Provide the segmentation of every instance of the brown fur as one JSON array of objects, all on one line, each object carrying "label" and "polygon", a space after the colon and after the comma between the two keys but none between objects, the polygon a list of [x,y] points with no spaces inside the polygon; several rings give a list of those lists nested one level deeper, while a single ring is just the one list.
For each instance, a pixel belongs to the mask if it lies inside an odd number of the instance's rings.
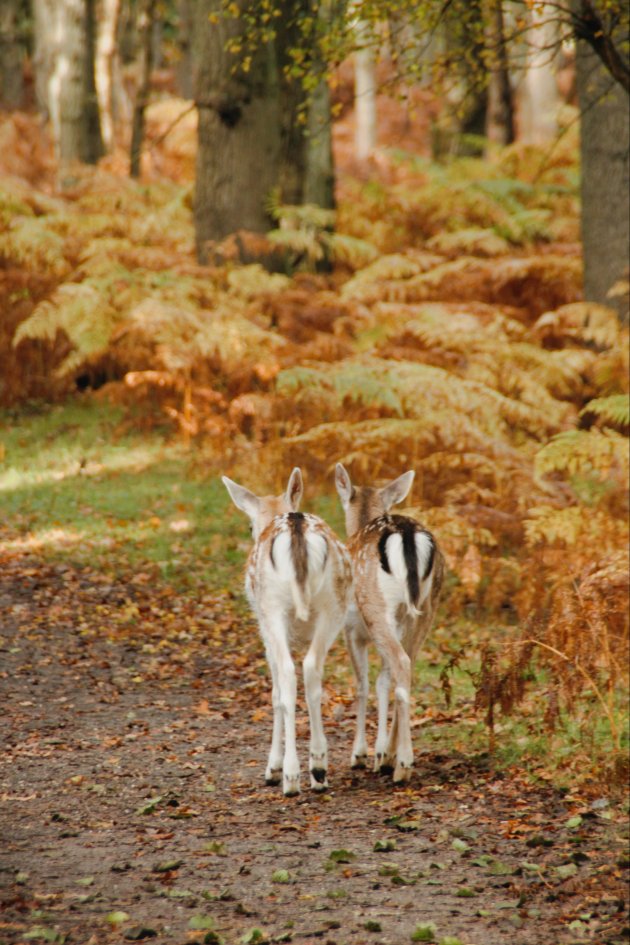
[{"label": "brown fur", "polygon": [[[373,642],[381,656],[383,667],[377,686],[379,701],[379,726],[375,762],[376,770],[394,769],[394,780],[398,782],[409,780],[413,758],[410,725],[410,705],[411,675],[418,651],[431,626],[443,581],[444,559],[433,536],[412,519],[388,514],[390,507],[406,498],[414,475],[408,472],[380,489],[372,487],[354,487],[345,469],[338,463],[336,474],[337,487],[344,507],[349,551],[352,559],[355,597],[358,613],[349,621],[346,636],[357,679],[357,729],[352,758],[353,766],[363,766],[367,749],[365,738],[365,714],[367,698],[366,643]],[[396,577],[391,570],[387,550],[387,540],[396,533],[400,535],[404,565],[407,571],[406,583],[402,582],[399,565]],[[431,542],[432,550],[420,574],[415,538],[416,534],[425,534]],[[387,737],[387,707],[390,679],[396,692],[391,728]],[[410,567],[415,567],[417,572],[410,574]],[[426,589],[426,581],[431,581],[430,589]],[[422,599],[423,586],[427,596]]]}]

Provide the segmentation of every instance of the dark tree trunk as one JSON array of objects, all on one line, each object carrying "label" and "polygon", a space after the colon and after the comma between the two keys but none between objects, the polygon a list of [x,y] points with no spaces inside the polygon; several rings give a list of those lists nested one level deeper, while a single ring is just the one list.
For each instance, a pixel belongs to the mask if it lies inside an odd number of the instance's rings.
[{"label": "dark tree trunk", "polygon": [[105,152],[101,128],[99,107],[95,79],[96,24],[95,13],[95,0],[86,0],[85,15],[85,43],[84,76],[83,137],[81,152],[81,157],[84,162],[90,164],[96,164]]},{"label": "dark tree trunk", "polygon": [[[484,42],[483,31],[470,37],[468,48],[464,50],[460,67],[462,72],[467,90],[460,109],[461,115],[460,134],[456,151],[459,156],[479,156],[483,154],[488,117],[489,94],[487,85],[481,80],[475,64],[483,61],[484,51]],[[477,13],[481,22],[483,17],[483,0],[470,0],[469,7]]]},{"label": "dark tree trunk", "polygon": [[179,0],[178,7],[178,45],[180,56],[177,66],[177,85],[180,96],[185,99],[192,99],[193,95],[192,37],[193,0]]},{"label": "dark tree trunk", "polygon": [[19,0],[4,0],[0,5],[0,101],[3,107],[10,110],[19,108],[23,105],[24,84],[23,75],[24,47],[19,34],[19,26],[20,4]]},{"label": "dark tree trunk", "polygon": [[[242,55],[225,48],[230,41],[239,40],[242,19],[221,17],[223,6],[221,0],[198,0],[197,10],[195,59],[197,64],[196,99],[198,110],[198,148],[194,212],[198,256],[203,261],[207,260],[207,242],[220,240],[240,228],[263,233],[273,225],[265,206],[272,192],[278,185],[281,144],[278,69],[274,45],[258,43],[252,52],[248,70],[242,69]],[[240,8],[247,9],[247,0],[239,0]]]},{"label": "dark tree trunk", "polygon": [[328,86],[323,76],[311,93],[306,93],[300,75],[291,75],[292,52],[299,48],[303,53],[307,67],[313,74],[318,70],[323,74],[323,65],[318,61],[316,49],[304,48],[305,39],[299,24],[318,15],[313,0],[284,0],[276,42],[280,96],[281,144],[278,186],[282,203],[289,204],[315,203],[330,209],[334,204],[332,162],[332,146],[330,102]]},{"label": "dark tree trunk", "polygon": [[138,86],[133,110],[131,144],[130,149],[130,176],[137,179],[140,175],[141,167],[141,156],[144,139],[145,121],[145,110],[149,100],[151,74],[153,66],[153,23],[155,15],[156,0],[142,0],[138,15],[137,31],[138,35],[138,55],[139,65]]},{"label": "dark tree trunk", "polygon": [[306,162],[303,195],[303,202],[315,204],[326,209],[335,208],[334,177],[334,167],[332,145],[332,117],[329,88],[325,78],[322,78],[313,93],[309,106]]},{"label": "dark tree trunk", "polygon": [[622,321],[628,321],[627,303],[621,298],[607,298],[610,288],[627,273],[630,253],[630,221],[629,160],[630,148],[629,97],[620,84],[613,79],[598,57],[585,42],[579,41],[577,52],[577,77],[579,104],[581,116],[581,158],[582,236],[584,255],[584,294],[586,299],[616,307]]},{"label": "dark tree trunk", "polygon": [[488,21],[487,42],[490,59],[490,73],[488,87],[487,120],[486,133],[489,140],[502,145],[510,144],[515,140],[514,121],[514,106],[509,71],[508,51],[505,36],[502,0],[490,0],[488,7]]},{"label": "dark tree trunk", "polygon": [[305,93],[299,76],[285,74],[291,65],[290,50],[301,45],[299,21],[302,16],[313,16],[311,0],[282,0],[282,12],[277,30],[276,49],[280,112],[280,135],[281,141],[278,185],[281,203],[297,205],[302,203],[307,154],[307,142],[304,132],[307,105]]}]

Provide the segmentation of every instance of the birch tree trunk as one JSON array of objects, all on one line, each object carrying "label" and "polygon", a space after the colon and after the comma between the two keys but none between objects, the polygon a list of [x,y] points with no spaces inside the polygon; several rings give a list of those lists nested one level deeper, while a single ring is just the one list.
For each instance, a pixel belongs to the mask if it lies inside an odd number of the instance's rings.
[{"label": "birch tree trunk", "polygon": [[83,0],[57,0],[51,6],[51,26],[50,39],[52,50],[52,66],[48,81],[47,98],[57,159],[61,168],[70,163],[81,160],[84,136],[83,131],[84,81],[85,67],[85,8]]},{"label": "birch tree trunk", "polygon": [[114,74],[117,51],[116,39],[120,13],[120,0],[102,0],[96,52],[96,85],[101,117],[101,124],[104,144],[107,150],[111,152],[114,142],[114,117],[115,113],[114,94]]},{"label": "birch tree trunk", "polygon": [[52,40],[54,25],[54,7],[53,0],[33,0],[33,58],[35,93],[37,106],[44,119],[48,119],[50,115],[49,102],[49,82],[53,67],[53,55]]},{"label": "birch tree trunk", "polygon": [[356,30],[358,47],[354,54],[355,92],[355,153],[358,160],[366,160],[374,151],[376,146],[377,132],[375,56],[373,50],[368,44],[368,36],[364,25],[359,21]]},{"label": "birch tree trunk", "polygon": [[554,15],[554,10],[549,3],[539,6],[533,6],[529,12],[530,25],[526,35],[527,55],[524,74],[521,86],[520,105],[519,137],[526,143],[540,145],[547,144],[556,137],[558,130],[557,116],[560,105],[560,97],[556,80],[555,65],[559,43],[558,22]]}]

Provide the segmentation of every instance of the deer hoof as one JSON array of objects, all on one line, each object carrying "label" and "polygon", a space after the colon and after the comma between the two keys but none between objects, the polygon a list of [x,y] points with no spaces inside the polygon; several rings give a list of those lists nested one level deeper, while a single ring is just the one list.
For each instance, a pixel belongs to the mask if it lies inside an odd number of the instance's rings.
[{"label": "deer hoof", "polygon": [[310,770],[311,780],[311,789],[317,792],[322,792],[328,788],[327,771],[322,768],[314,768]]},{"label": "deer hoof", "polygon": [[292,797],[298,795],[300,792],[300,781],[299,774],[295,775],[285,775],[283,777],[283,794],[287,797]]},{"label": "deer hoof", "polygon": [[265,784],[268,786],[276,786],[280,784],[282,780],[282,769],[276,769],[268,768],[265,773]]},{"label": "deer hoof", "polygon": [[393,773],[393,780],[395,784],[402,784],[410,781],[412,776],[412,766],[398,762]]}]

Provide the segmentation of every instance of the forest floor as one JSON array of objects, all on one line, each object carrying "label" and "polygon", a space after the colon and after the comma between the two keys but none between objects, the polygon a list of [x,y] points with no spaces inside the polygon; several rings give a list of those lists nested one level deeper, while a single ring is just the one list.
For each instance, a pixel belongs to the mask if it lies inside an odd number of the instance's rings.
[{"label": "forest floor", "polygon": [[[83,945],[149,939],[164,944],[276,942],[395,945],[413,940],[474,945],[568,945],[572,943],[622,943],[628,936],[625,819],[612,798],[567,793],[530,781],[523,772],[495,770],[488,756],[423,749],[423,734],[416,733],[416,766],[411,784],[401,789],[368,771],[352,772],[348,765],[353,719],[351,692],[325,718],[331,753],[330,790],[288,799],[262,782],[270,729],[268,683],[254,625],[230,595],[182,597],[141,572],[117,579],[17,550],[0,554],[0,722],[4,746],[0,759],[0,943],[67,942]],[[307,732],[304,707],[301,703],[299,733],[303,756]]]}]

